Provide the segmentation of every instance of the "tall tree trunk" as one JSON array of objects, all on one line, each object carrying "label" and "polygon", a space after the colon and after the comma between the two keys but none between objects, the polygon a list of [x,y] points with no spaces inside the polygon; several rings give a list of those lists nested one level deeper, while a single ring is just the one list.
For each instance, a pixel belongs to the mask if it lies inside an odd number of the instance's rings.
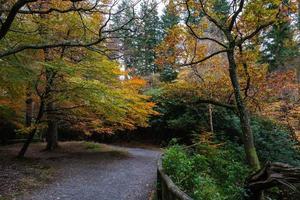
[{"label": "tall tree trunk", "polygon": [[55,106],[53,102],[49,102],[47,106],[47,117],[48,123],[47,121],[48,127],[46,133],[46,141],[47,143],[46,150],[49,151],[56,149],[58,146],[58,134],[57,127],[58,129],[57,121],[53,116],[53,114],[51,114],[51,110],[53,111],[55,108]]},{"label": "tall tree trunk", "polygon": [[29,146],[32,141],[37,130],[37,126],[40,122],[43,116],[44,112],[44,101],[42,98],[40,105],[38,114],[35,121],[35,128],[31,130],[27,138],[20,151],[18,155],[19,158],[23,158],[25,156],[25,152],[26,153]]},{"label": "tall tree trunk", "polygon": [[28,89],[27,87],[26,100],[26,107],[25,122],[26,127],[30,127],[32,123],[33,113],[33,103],[32,94],[29,87]]},{"label": "tall tree trunk", "polygon": [[[54,80],[56,75],[56,71],[52,69],[47,69],[46,67],[46,82],[47,84],[46,89],[47,93],[46,100],[48,103],[46,104],[47,122],[48,127],[46,133],[46,140],[47,144],[45,150],[49,151],[54,150],[58,145],[57,138],[57,121],[53,115],[53,113],[55,109],[55,105],[53,101],[53,96],[51,91],[54,86]],[[44,53],[45,59],[44,57],[45,62],[49,62],[53,59],[50,53],[51,53],[49,49],[44,49]]]},{"label": "tall tree trunk", "polygon": [[300,0],[298,0],[298,28],[300,31]]},{"label": "tall tree trunk", "polygon": [[[298,30],[300,33],[300,0],[298,0]],[[299,63],[297,69],[296,67],[297,73],[297,79],[299,85],[300,83],[300,68]],[[300,88],[298,88],[298,99],[300,99]],[[299,60],[298,58],[297,60]]]},{"label": "tall tree trunk", "polygon": [[33,139],[36,132],[36,128],[32,129],[34,130],[31,130],[25,142],[22,147],[22,148],[19,153],[18,156],[19,158],[23,158],[25,156],[25,152],[26,153],[29,146]]},{"label": "tall tree trunk", "polygon": [[237,106],[243,135],[242,136],[247,161],[252,168],[256,170],[260,169],[260,165],[256,150],[254,143],[254,139],[250,124],[250,119],[248,111],[245,105],[241,95],[240,87],[238,79],[237,68],[237,67],[234,56],[234,51],[232,50],[227,52],[227,56],[229,64],[229,70],[231,82],[234,90],[234,93]]},{"label": "tall tree trunk", "polygon": [[213,115],[212,108],[213,110],[212,104],[208,104],[209,116],[210,130],[211,133],[214,133],[213,119]]}]

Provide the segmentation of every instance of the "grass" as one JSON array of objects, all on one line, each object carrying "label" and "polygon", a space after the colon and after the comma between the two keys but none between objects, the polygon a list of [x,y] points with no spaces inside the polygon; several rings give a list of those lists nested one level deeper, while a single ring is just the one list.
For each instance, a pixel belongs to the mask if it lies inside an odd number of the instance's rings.
[{"label": "grass", "polygon": [[97,152],[101,152],[99,151],[103,150],[103,146],[101,144],[93,142],[84,142],[83,144],[85,148],[85,149]]},{"label": "grass", "polygon": [[130,154],[127,151],[121,148],[113,147],[114,146],[109,146],[104,144],[92,142],[84,142],[83,145],[84,146],[86,150],[93,152],[106,153],[108,153],[113,156],[127,156]]},{"label": "grass", "polygon": [[154,191],[156,190],[152,191],[150,195],[149,200],[158,200],[156,191]]}]

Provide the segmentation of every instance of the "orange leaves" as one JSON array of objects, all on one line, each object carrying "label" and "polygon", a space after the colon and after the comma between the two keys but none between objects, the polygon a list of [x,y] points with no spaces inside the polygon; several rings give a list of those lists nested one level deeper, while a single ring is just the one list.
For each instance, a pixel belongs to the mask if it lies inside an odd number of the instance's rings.
[{"label": "orange leaves", "polygon": [[[168,33],[164,40],[156,49],[157,55],[156,64],[160,66],[160,67],[171,66],[175,68],[179,66],[184,63],[198,60],[204,57],[207,50],[206,45],[197,42],[193,36],[189,34],[187,28],[181,25],[178,25],[168,30]],[[202,28],[199,28],[199,31],[202,32]]]},{"label": "orange leaves", "polygon": [[150,96],[142,95],[141,92],[146,83],[145,80],[135,77],[131,78],[122,82],[122,87],[120,91],[126,103],[124,106],[126,106],[126,109],[125,118],[119,122],[119,127],[117,128],[124,129],[133,129],[137,127],[137,126],[144,127],[148,126],[148,120],[151,115],[157,115],[158,113],[152,109],[155,107],[155,103],[149,101]]},{"label": "orange leaves", "polygon": [[265,106],[260,114],[268,118],[270,118],[278,122],[279,123],[283,124],[290,128],[295,134],[297,137],[299,141],[300,139],[300,102],[289,102],[285,100],[277,100],[277,101],[266,104],[265,105]]},{"label": "orange leaves", "polygon": [[175,65],[178,60],[180,56],[180,52],[178,50],[178,46],[181,42],[185,40],[185,35],[184,30],[181,26],[176,26],[169,30],[168,29],[168,33],[166,37],[162,43],[157,47],[156,51],[158,56],[157,57],[156,64],[162,67],[166,65]]},{"label": "orange leaves", "polygon": [[[248,100],[248,105],[252,111],[271,119],[275,120],[279,123],[286,125],[292,130],[294,131],[298,138],[300,136],[300,107],[299,94],[300,86],[296,78],[296,70],[286,70],[284,71],[276,71],[271,73],[265,72],[255,76],[255,73],[251,73],[253,78],[252,82],[251,91],[251,95]],[[255,70],[258,72],[260,70]]]},{"label": "orange leaves", "polygon": [[295,70],[288,70],[284,71],[277,71],[270,73],[266,73],[260,83],[260,88],[258,95],[260,98],[262,103],[270,103],[275,102],[281,100],[286,100],[292,102],[299,98],[298,96],[299,94],[299,83],[297,83]]},{"label": "orange leaves", "polygon": [[142,79],[137,77],[133,77],[133,78],[123,81],[124,86],[128,88],[129,87],[133,89],[139,89],[145,86],[146,85],[146,81]]}]

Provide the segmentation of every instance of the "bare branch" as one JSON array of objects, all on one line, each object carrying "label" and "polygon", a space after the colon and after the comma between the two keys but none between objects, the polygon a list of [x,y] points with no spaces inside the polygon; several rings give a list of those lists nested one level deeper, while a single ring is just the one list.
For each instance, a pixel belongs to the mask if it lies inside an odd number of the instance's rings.
[{"label": "bare branch", "polygon": [[31,2],[35,2],[38,0],[18,0],[12,7],[8,14],[8,15],[5,20],[2,24],[0,30],[0,40],[6,35],[10,28],[19,10],[26,4]]},{"label": "bare branch", "polygon": [[237,46],[243,44],[245,41],[250,39],[257,35],[260,31],[275,23],[275,20],[273,20],[256,28],[253,32],[246,36],[241,38],[241,39],[237,41]]},{"label": "bare branch", "polygon": [[87,47],[98,44],[99,43],[104,40],[104,38],[100,38],[90,43],[86,43],[78,41],[66,41],[50,44],[30,44],[22,46],[19,46],[15,48],[0,53],[0,58],[14,54],[20,52],[24,50],[31,49],[37,49],[35,50],[47,48],[68,47]]},{"label": "bare branch", "polygon": [[207,56],[200,60],[196,61],[183,64],[180,66],[188,66],[198,64],[203,62],[219,54],[224,53],[228,51],[227,49],[223,49],[225,50],[221,50],[213,53],[208,56]]},{"label": "bare branch", "polygon": [[[208,19],[210,21],[214,24],[221,30],[224,32],[226,32],[226,30],[224,26],[218,23],[219,22],[207,13],[209,12],[207,12],[203,3],[203,0],[199,0],[203,13]],[[185,0],[187,1],[189,0]]]},{"label": "bare branch", "polygon": [[227,46],[219,41],[213,38],[205,37],[201,37],[197,34],[189,23],[189,20],[191,16],[190,7],[189,9],[188,1],[185,1],[186,8],[188,12],[188,15],[185,21],[186,26],[188,27],[192,35],[198,40],[208,40],[214,42],[219,45],[225,48],[227,48]]},{"label": "bare branch", "polygon": [[245,1],[244,0],[240,0],[240,2],[239,6],[237,10],[233,15],[230,22],[229,26],[228,30],[229,29],[230,32],[232,30],[238,16],[242,11],[244,6]]}]

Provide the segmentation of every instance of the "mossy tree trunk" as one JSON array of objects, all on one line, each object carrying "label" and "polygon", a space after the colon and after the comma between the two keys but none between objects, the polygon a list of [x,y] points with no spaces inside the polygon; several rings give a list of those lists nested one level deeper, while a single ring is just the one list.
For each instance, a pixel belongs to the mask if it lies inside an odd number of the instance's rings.
[{"label": "mossy tree trunk", "polygon": [[32,123],[33,113],[33,102],[31,88],[29,87],[27,88],[26,97],[26,106],[25,123],[26,127],[30,127]]},{"label": "mossy tree trunk", "polygon": [[47,106],[48,113],[47,114],[47,125],[48,125],[46,133],[46,140],[47,144],[46,146],[46,150],[49,151],[56,149],[58,146],[58,133],[57,129],[58,129],[57,119],[55,119],[55,115],[54,117],[52,113],[51,115],[51,109],[52,111],[55,109],[55,105],[53,102],[49,102]]},{"label": "mossy tree trunk", "polygon": [[260,169],[260,165],[255,146],[254,141],[254,139],[252,131],[250,124],[250,117],[244,101],[241,94],[240,84],[239,83],[237,71],[237,67],[234,55],[234,47],[235,49],[234,43],[230,43],[230,49],[232,49],[227,52],[227,56],[229,65],[229,70],[231,82],[233,89],[239,116],[242,132],[242,137],[247,161],[251,167],[255,170],[256,170]]},{"label": "mossy tree trunk", "polygon": [[[58,125],[57,120],[54,114],[56,108],[55,106],[53,94],[53,90],[55,86],[55,81],[57,73],[57,71],[53,69],[48,69],[47,66],[45,70],[46,74],[46,88],[45,90],[47,95],[46,96],[47,105],[46,103],[47,124],[46,139],[47,144],[45,149],[46,151],[50,151],[56,149],[58,146],[58,140],[57,142],[58,137],[58,133],[57,128],[58,130]],[[51,55],[50,49],[44,49],[44,56],[45,56],[44,60],[46,63],[51,61],[54,59]]]}]

